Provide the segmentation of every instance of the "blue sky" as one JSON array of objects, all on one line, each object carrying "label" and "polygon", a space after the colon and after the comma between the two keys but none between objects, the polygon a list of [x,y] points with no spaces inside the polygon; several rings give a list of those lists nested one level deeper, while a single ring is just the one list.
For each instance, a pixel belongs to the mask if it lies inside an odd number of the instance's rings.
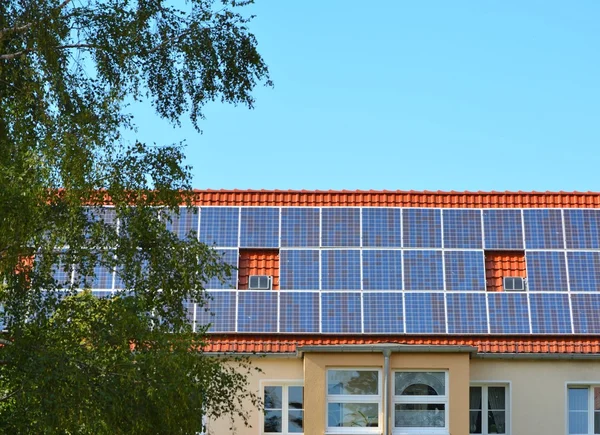
[{"label": "blue sky", "polygon": [[220,189],[508,190],[569,191],[600,190],[600,31],[600,1],[446,1],[259,0],[247,11],[257,15],[250,26],[271,72],[274,88],[257,87],[255,110],[216,103],[207,105],[200,135],[187,122],[175,129],[155,118],[150,107],[135,107],[141,139],[162,144],[186,140],[188,163],[194,167],[194,187]]}]

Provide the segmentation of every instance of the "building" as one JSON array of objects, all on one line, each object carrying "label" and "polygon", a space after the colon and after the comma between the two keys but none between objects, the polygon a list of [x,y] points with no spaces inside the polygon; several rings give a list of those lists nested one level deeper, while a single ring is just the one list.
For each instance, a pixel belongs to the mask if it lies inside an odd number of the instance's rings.
[{"label": "building", "polygon": [[[265,398],[265,412],[252,412],[252,428],[238,427],[238,434],[303,433],[307,435],[336,434],[600,434],[600,193],[317,191],[197,191],[195,201],[201,213],[185,215],[177,223],[181,231],[198,228],[200,240],[214,245],[238,270],[228,283],[208,282],[212,315],[192,305],[189,313],[196,325],[212,322],[208,352],[252,355],[263,372],[251,379],[251,387]],[[209,434],[229,434],[227,422],[209,422]]]}]

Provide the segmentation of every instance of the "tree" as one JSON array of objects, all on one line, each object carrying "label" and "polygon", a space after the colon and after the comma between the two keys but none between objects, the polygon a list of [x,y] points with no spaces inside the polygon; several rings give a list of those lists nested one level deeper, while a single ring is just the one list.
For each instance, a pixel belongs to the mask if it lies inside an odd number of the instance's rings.
[{"label": "tree", "polygon": [[[203,416],[247,415],[240,405],[246,398],[258,404],[259,399],[245,388],[248,363],[242,360],[235,366],[203,354],[204,330],[193,334],[186,313],[186,301],[207,302],[203,286],[212,277],[225,278],[231,271],[216,251],[198,242],[193,233],[181,238],[169,229],[178,218],[180,204],[190,204],[190,168],[183,164],[184,154],[179,145],[130,143],[123,139],[123,131],[135,128],[134,119],[126,110],[128,100],[150,101],[159,115],[175,124],[187,113],[197,129],[205,103],[216,100],[253,107],[252,89],[260,82],[270,85],[267,67],[258,52],[256,40],[247,27],[250,20],[238,11],[247,1],[188,0],[183,10],[164,0],[9,0],[0,2],[0,300],[4,333],[0,350],[0,431],[7,433],[67,433],[71,434],[134,433],[195,433],[201,429]],[[101,298],[82,290],[114,270],[120,293]]]}]

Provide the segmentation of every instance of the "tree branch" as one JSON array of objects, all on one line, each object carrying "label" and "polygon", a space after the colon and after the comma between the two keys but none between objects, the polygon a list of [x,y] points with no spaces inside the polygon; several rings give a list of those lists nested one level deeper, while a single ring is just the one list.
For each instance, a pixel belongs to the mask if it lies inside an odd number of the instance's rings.
[{"label": "tree branch", "polygon": [[1,402],[5,401],[9,399],[18,393],[22,391],[22,388],[20,388],[0,398],[0,402]]},{"label": "tree branch", "polygon": [[13,344],[12,341],[1,338],[0,339],[0,344],[3,345],[11,345]]}]

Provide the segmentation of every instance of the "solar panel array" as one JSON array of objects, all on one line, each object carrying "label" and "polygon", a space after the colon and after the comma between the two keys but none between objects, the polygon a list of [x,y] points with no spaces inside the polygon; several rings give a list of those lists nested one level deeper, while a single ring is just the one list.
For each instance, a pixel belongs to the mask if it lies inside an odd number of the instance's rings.
[{"label": "solar panel array", "polygon": [[[206,306],[189,304],[189,316],[197,328],[210,322],[210,332],[362,334],[599,334],[600,328],[600,209],[457,209],[369,207],[215,207],[188,210],[170,219],[169,228],[180,237],[196,234],[200,240],[216,247],[228,264],[238,265],[239,249],[277,249],[279,253],[279,291],[237,290],[237,272],[225,283],[213,280],[205,284],[211,297]],[[527,290],[522,292],[486,292],[486,255],[488,251],[511,251],[524,253],[527,272]],[[85,281],[98,294],[109,294],[120,286],[117,272],[97,267],[94,276]],[[60,266],[55,276],[62,280],[79,279],[78,273]]]}]

